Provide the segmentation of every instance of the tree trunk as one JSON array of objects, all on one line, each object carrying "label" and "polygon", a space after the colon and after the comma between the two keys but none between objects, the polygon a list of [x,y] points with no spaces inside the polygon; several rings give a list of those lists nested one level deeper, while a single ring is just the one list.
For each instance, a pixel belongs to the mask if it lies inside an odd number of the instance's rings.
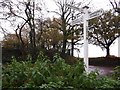
[{"label": "tree trunk", "polygon": [[65,54],[66,48],[67,39],[64,37],[63,40],[63,44],[62,53]]},{"label": "tree trunk", "polygon": [[53,48],[55,49],[56,45],[57,44],[53,44]]},{"label": "tree trunk", "polygon": [[[73,57],[74,53],[74,40],[73,36],[74,38],[74,33],[72,31],[72,35],[71,44],[71,54]],[[72,12],[72,22],[74,19],[74,9]],[[74,27],[72,27],[72,30],[74,30]]]},{"label": "tree trunk", "polygon": [[35,11],[34,13],[35,9],[35,2],[33,0],[33,14],[32,21],[33,27],[32,25],[33,33],[33,44],[35,49],[36,47],[36,38],[35,40],[36,36],[34,35],[36,35],[35,30],[35,21],[34,23],[35,19]]},{"label": "tree trunk", "polygon": [[63,20],[62,24],[63,34],[63,44],[62,53],[65,54],[67,42],[67,34],[65,21]]},{"label": "tree trunk", "polygon": [[106,48],[106,56],[110,56],[110,50],[108,45]]},{"label": "tree trunk", "polygon": [[[71,47],[72,45],[71,50],[71,54],[73,57],[74,53],[74,39],[72,38],[71,42]],[[73,38],[74,34],[72,32],[72,36]]]}]

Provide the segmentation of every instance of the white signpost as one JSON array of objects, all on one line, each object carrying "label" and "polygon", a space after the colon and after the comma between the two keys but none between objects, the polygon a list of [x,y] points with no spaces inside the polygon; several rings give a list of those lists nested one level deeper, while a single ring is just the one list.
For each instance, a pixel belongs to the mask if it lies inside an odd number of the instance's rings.
[{"label": "white signpost", "polygon": [[118,57],[120,57],[120,36],[118,39]]},{"label": "white signpost", "polygon": [[89,20],[100,16],[103,14],[103,9],[99,9],[101,10],[98,10],[94,12],[89,14]]},{"label": "white signpost", "polygon": [[[118,37],[118,57],[120,57],[120,37]],[[118,8],[120,8],[120,0],[118,3]],[[120,14],[119,13],[119,15],[120,15]]]},{"label": "white signpost", "polygon": [[88,38],[87,40],[88,36],[88,20],[92,19],[99,16],[103,14],[103,10],[101,9],[89,14],[88,12],[89,10],[88,11],[89,7],[87,6],[85,6],[81,8],[75,7],[67,4],[66,6],[69,6],[67,7],[80,11],[78,12],[83,12],[84,14],[84,16],[80,18],[78,18],[72,21],[73,26],[74,25],[79,23],[79,24],[83,22],[84,34],[84,58],[85,70],[88,74],[89,67],[87,66],[89,66],[88,57]]},{"label": "white signpost", "polygon": [[84,16],[80,17],[74,20],[72,20],[72,25],[81,24],[83,23],[83,17]]}]

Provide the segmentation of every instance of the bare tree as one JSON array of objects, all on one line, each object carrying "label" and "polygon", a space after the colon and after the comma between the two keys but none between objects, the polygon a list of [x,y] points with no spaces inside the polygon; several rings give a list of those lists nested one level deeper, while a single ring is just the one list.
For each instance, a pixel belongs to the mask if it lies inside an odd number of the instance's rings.
[{"label": "bare tree", "polygon": [[[38,13],[39,11],[40,13],[41,9],[37,4],[35,8],[35,2],[34,0],[24,1],[25,0],[21,1],[14,2],[11,0],[5,0],[7,1],[2,0],[0,3],[1,9],[4,9],[1,12],[2,18],[0,18],[0,19],[5,20],[10,22],[13,27],[16,27],[15,32],[23,47],[24,47],[24,42],[22,38],[22,34],[21,33],[25,25],[28,25],[30,29],[29,35],[30,37],[30,42],[31,54],[34,61],[34,59],[35,55],[36,57],[35,52],[36,44],[35,33],[36,35],[35,30],[35,11],[36,9]],[[37,16],[36,18],[38,18]]]},{"label": "bare tree", "polygon": [[[75,16],[71,15],[72,11],[71,8],[67,7],[66,4],[74,5],[75,3],[75,1],[73,0],[70,1],[66,0],[57,0],[59,1],[55,1],[57,6],[58,6],[58,11],[52,11],[55,13],[60,16],[61,22],[57,22],[56,20],[56,23],[58,23],[60,27],[58,28],[63,34],[63,42],[62,49],[62,53],[66,53],[67,49],[67,44],[69,36],[72,35],[74,37],[74,34],[77,30],[78,32],[78,29],[74,30],[74,27],[76,26],[71,26],[69,23],[71,22],[73,17]],[[73,37],[71,40],[72,45],[71,43],[72,49],[71,48],[72,52],[72,54],[73,56],[74,46],[76,42],[77,41],[72,40],[74,39]]]},{"label": "bare tree", "polygon": [[90,27],[89,34],[90,40],[92,44],[100,46],[102,49],[106,49],[106,56],[109,56],[110,54],[110,47],[116,39],[120,36],[120,32],[119,23],[120,17],[119,15],[117,16],[113,13],[111,11],[107,11],[109,12],[104,13],[104,15],[100,17],[94,19],[90,21]]},{"label": "bare tree", "polygon": [[110,2],[112,6],[116,13],[117,11],[120,15],[120,1],[118,2],[115,0],[109,0],[109,2]]}]

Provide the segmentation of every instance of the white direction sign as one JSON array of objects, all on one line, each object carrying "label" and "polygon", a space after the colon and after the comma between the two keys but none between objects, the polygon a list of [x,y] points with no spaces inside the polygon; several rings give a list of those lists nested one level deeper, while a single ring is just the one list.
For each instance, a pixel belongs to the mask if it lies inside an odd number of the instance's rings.
[{"label": "white direction sign", "polygon": [[89,69],[88,65],[89,67],[88,61],[89,63],[88,56],[88,41],[87,37],[88,33],[87,35],[88,31],[88,20],[91,19],[92,19],[99,16],[103,14],[103,10],[101,9],[96,11],[92,13],[87,13],[89,12],[88,8],[90,7],[86,6],[85,6],[81,8],[76,7],[69,5],[65,5],[68,6],[70,8],[78,10],[79,12],[83,12],[84,13],[83,17],[79,18],[76,19],[72,21],[72,24],[76,24],[81,23],[83,22],[84,36],[84,59],[85,67],[85,71],[88,72],[88,67]]},{"label": "white direction sign", "polygon": [[94,12],[89,14],[89,19],[91,19],[101,16],[103,13],[103,9],[99,9],[101,10],[98,10]]},{"label": "white direction sign", "polygon": [[68,4],[65,4],[66,6],[75,10],[77,10],[81,12],[83,12],[83,9],[81,8],[77,8],[79,7],[72,6]]},{"label": "white direction sign", "polygon": [[72,25],[81,24],[83,23],[83,17],[83,16],[76,19],[72,20]]},{"label": "white direction sign", "polygon": [[[89,14],[88,16],[88,20],[101,16],[103,13],[103,9],[99,9],[101,10],[98,10],[94,12]],[[74,25],[79,24],[83,24],[83,16],[80,17],[76,19],[72,20],[71,24]]]}]

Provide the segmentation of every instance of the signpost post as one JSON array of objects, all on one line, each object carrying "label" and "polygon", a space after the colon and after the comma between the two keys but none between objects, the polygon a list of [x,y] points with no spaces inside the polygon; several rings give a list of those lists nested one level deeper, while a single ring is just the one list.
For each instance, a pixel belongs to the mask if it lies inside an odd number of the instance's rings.
[{"label": "signpost post", "polygon": [[118,57],[120,57],[120,36],[118,39]]},{"label": "signpost post", "polygon": [[[120,57],[120,37],[118,37],[118,57]],[[118,8],[120,8],[120,0],[118,3]],[[120,22],[119,25],[120,26]],[[119,14],[120,16],[120,13]],[[120,27],[119,27],[119,28],[120,28]]]},{"label": "signpost post", "polygon": [[68,6],[68,7],[79,11],[80,12],[84,13],[84,16],[80,18],[78,18],[72,21],[72,25],[79,24],[83,22],[84,36],[84,58],[85,70],[88,74],[89,67],[87,66],[89,66],[88,53],[88,20],[92,19],[99,16],[103,14],[103,10],[101,9],[89,14],[88,12],[89,10],[88,11],[89,7],[87,6],[85,6],[81,8],[75,7],[67,4],[66,6]]},{"label": "signpost post", "polygon": [[84,8],[83,6],[84,12],[84,16],[83,20],[84,24],[83,24],[84,38],[84,61],[85,67],[85,71],[88,73],[89,66],[88,68],[89,64],[88,55],[88,38],[87,40],[88,36],[88,16],[89,18],[88,9],[90,7],[85,6]]}]

